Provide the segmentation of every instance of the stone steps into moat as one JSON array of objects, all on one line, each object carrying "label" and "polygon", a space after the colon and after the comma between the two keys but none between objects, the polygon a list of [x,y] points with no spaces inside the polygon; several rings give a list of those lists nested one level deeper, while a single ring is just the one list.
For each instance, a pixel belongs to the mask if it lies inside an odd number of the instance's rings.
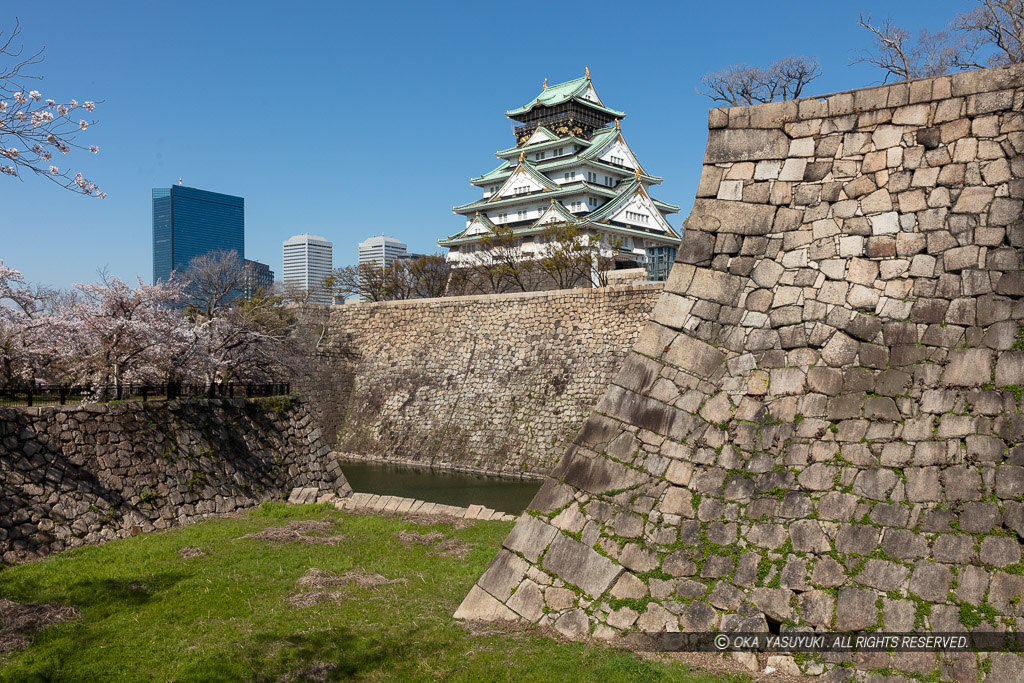
[{"label": "stone steps into moat", "polygon": [[369,512],[402,513],[443,516],[486,521],[515,521],[518,516],[509,514],[480,505],[461,507],[403,497],[364,493],[353,493],[348,497],[341,498],[332,492],[324,492],[314,487],[294,488],[288,498],[288,502],[293,504],[330,503],[340,510]]}]

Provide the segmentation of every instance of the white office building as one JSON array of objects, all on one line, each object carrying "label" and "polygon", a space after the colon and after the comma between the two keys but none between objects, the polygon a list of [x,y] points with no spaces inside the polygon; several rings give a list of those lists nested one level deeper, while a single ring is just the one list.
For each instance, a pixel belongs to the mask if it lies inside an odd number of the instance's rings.
[{"label": "white office building", "polygon": [[391,237],[383,236],[374,236],[358,244],[358,264],[375,263],[382,267],[388,267],[396,260],[407,254],[407,245],[399,240]]},{"label": "white office building", "polygon": [[310,302],[321,304],[332,304],[332,298],[323,286],[324,279],[331,274],[333,267],[333,244],[322,237],[306,233],[292,237],[283,242],[283,262],[282,279],[285,286],[298,287],[311,293]]}]

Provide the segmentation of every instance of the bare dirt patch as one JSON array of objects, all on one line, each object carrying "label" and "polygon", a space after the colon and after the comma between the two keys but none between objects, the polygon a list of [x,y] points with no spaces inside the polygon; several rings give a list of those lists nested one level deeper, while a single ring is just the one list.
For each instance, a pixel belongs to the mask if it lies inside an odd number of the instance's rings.
[{"label": "bare dirt patch", "polygon": [[185,547],[178,551],[178,556],[183,559],[187,559],[205,556],[207,554],[202,549],[195,547]]},{"label": "bare dirt patch", "polygon": [[403,531],[398,533],[398,538],[406,545],[414,544],[431,547],[429,554],[433,555],[463,558],[467,556],[470,549],[469,545],[460,539],[448,537],[441,533],[436,531],[425,533]]},{"label": "bare dirt patch", "polygon": [[334,522],[326,520],[300,520],[291,522],[285,527],[268,527],[259,532],[245,535],[241,538],[251,538],[278,543],[294,543],[336,545],[345,540],[343,535],[325,535],[334,528]]},{"label": "bare dirt patch", "polygon": [[297,681],[303,681],[324,682],[335,679],[332,675],[338,668],[337,664],[321,662],[315,662],[300,670],[286,674],[279,679],[281,683],[291,683]]},{"label": "bare dirt patch", "polygon": [[51,625],[76,619],[80,614],[74,607],[54,604],[44,604],[18,603],[5,599],[0,599],[0,653],[22,648],[31,642],[31,634]]},{"label": "bare dirt patch", "polygon": [[361,572],[346,572],[338,574],[314,568],[311,568],[305,575],[297,580],[296,584],[301,587],[320,588],[353,584],[361,588],[374,588],[380,585],[403,583],[407,583],[407,579],[402,577],[394,579],[388,579],[381,575],[377,574]]},{"label": "bare dirt patch", "polygon": [[369,515],[396,518],[420,526],[430,526],[440,524],[449,524],[455,529],[463,529],[473,525],[476,520],[468,520],[462,517],[446,514],[399,513],[391,511],[383,511],[360,508],[352,510],[346,510],[347,514],[358,515]]},{"label": "bare dirt patch", "polygon": [[[346,596],[346,589],[352,585],[362,588],[375,588],[382,585],[407,583],[407,579],[403,577],[390,579],[378,574],[362,572],[346,572],[339,574],[314,568],[312,568],[295,582],[297,586],[310,590],[289,596],[286,601],[294,607],[301,608],[324,602],[341,602]],[[325,590],[338,587],[342,590]]]}]

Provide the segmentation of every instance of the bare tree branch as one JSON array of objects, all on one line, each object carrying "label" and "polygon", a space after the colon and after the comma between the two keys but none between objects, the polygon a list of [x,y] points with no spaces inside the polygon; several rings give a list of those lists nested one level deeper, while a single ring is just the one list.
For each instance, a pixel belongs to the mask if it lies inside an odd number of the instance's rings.
[{"label": "bare tree branch", "polygon": [[743,106],[798,98],[808,83],[821,75],[818,61],[814,58],[791,56],[777,61],[764,68],[738,64],[722,70],[704,75],[701,79],[704,89],[696,91],[716,101],[724,102],[734,106]]},{"label": "bare tree branch", "polygon": [[952,22],[953,29],[962,33],[965,39],[965,48],[956,65],[959,68],[976,68],[983,66],[974,59],[974,54],[985,46],[991,46],[996,50],[987,60],[987,66],[1000,66],[1011,64],[1024,63],[1024,0],[981,0],[981,4],[972,11],[958,15]]},{"label": "bare tree branch", "polygon": [[20,178],[25,174],[33,174],[44,177],[66,189],[86,195],[104,197],[98,186],[77,173],[54,164],[54,153],[67,154],[73,149],[86,150],[97,154],[98,147],[75,142],[78,134],[97,122],[80,118],[83,112],[93,113],[96,102],[88,101],[80,103],[74,99],[62,102],[43,97],[41,93],[24,85],[22,80],[42,78],[23,70],[43,62],[43,49],[23,58],[24,46],[15,46],[14,41],[21,31],[17,20],[14,28],[0,46],[0,174]]}]

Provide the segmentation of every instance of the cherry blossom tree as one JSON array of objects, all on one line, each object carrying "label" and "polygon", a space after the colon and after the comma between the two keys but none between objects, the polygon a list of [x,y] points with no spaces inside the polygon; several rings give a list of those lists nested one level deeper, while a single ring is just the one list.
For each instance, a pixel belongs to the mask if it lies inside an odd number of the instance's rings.
[{"label": "cherry blossom tree", "polygon": [[42,382],[69,385],[91,385],[104,392],[113,385],[115,395],[126,383],[163,384],[278,381],[281,377],[305,373],[305,359],[317,340],[297,332],[299,315],[294,307],[285,305],[281,296],[271,294],[233,301],[230,305],[184,306],[189,299],[188,283],[174,279],[148,286],[140,278],[137,287],[102,272],[98,283],[76,285],[68,292],[31,287],[19,272],[0,263],[0,386]]},{"label": "cherry blossom tree", "polygon": [[147,285],[139,278],[138,287],[134,288],[118,278],[102,274],[99,283],[74,285],[78,295],[72,303],[56,313],[51,324],[60,343],[53,351],[63,364],[66,378],[78,382],[119,386],[129,382],[158,382],[182,373],[191,363],[182,363],[193,341],[192,332],[178,305],[183,299],[183,289],[180,283],[173,281]]},{"label": "cherry blossom tree", "polygon": [[43,79],[30,73],[32,67],[43,61],[43,49],[26,56],[23,46],[14,44],[21,30],[18,22],[4,39],[4,32],[0,30],[0,174],[20,178],[28,174],[42,176],[66,189],[92,196],[105,197],[96,184],[69,168],[63,167],[57,160],[74,149],[98,153],[98,147],[77,142],[78,135],[97,122],[90,118],[95,108],[95,101],[59,100],[44,97],[40,91],[27,85],[27,81]]},{"label": "cherry blossom tree", "polygon": [[0,386],[18,384],[32,380],[48,380],[53,370],[53,358],[49,351],[51,337],[49,328],[52,313],[64,298],[62,292],[41,286],[34,287],[26,283],[20,272],[0,263]]}]

